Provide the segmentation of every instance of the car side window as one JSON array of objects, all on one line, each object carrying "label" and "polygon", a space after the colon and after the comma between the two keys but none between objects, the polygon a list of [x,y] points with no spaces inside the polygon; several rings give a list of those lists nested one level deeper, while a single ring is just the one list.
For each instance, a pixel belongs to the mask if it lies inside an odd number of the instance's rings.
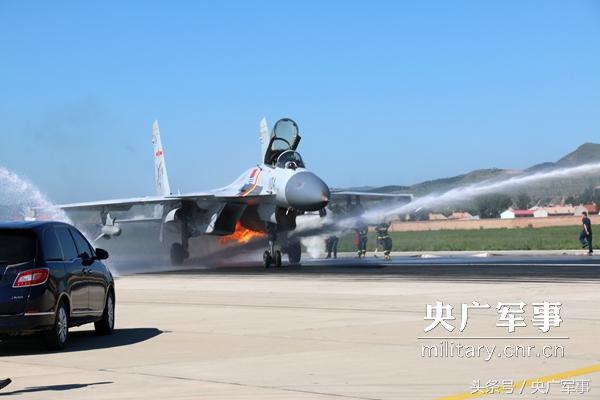
[{"label": "car side window", "polygon": [[75,242],[77,249],[79,257],[85,253],[86,253],[88,258],[92,258],[94,254],[90,246],[87,241],[77,230],[71,229],[70,230],[72,235]]},{"label": "car side window", "polygon": [[45,261],[62,261],[63,257],[62,250],[55,232],[54,229],[50,228],[45,231],[43,237],[43,241],[42,245]]},{"label": "car side window", "polygon": [[78,257],[78,252],[72,237],[67,228],[61,227],[56,229],[56,234],[58,238],[63,251],[63,256],[65,261],[69,261]]}]

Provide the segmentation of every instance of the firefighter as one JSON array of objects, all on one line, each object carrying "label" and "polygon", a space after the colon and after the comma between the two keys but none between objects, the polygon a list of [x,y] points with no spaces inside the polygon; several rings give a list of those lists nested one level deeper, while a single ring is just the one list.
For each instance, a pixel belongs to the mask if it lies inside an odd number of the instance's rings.
[{"label": "firefighter", "polygon": [[383,247],[384,256],[384,260],[388,261],[392,259],[390,255],[392,248],[392,240],[389,234],[389,229],[391,225],[389,222],[382,221],[375,229],[377,234],[378,247],[379,246]]},{"label": "firefighter", "polygon": [[331,236],[330,236],[326,239],[327,259],[331,258],[331,257],[333,253],[333,258],[337,258],[337,250],[339,239],[337,236],[333,235]]},{"label": "firefighter", "polygon": [[583,229],[580,236],[580,240],[583,246],[588,248],[588,255],[593,255],[592,234],[592,229],[591,222],[586,211],[582,212],[582,221]]},{"label": "firefighter", "polygon": [[366,252],[368,237],[368,226],[362,226],[356,230],[356,237],[357,253],[357,257],[359,258],[364,257],[366,256]]}]

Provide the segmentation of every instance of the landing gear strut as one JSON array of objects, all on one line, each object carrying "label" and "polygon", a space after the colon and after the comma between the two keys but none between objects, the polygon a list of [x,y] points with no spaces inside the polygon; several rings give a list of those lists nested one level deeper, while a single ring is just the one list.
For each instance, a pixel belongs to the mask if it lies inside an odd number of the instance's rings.
[{"label": "landing gear strut", "polygon": [[263,264],[265,268],[270,268],[273,264],[277,267],[281,267],[282,263],[282,254],[280,250],[276,250],[277,230],[277,224],[267,223],[266,229],[268,237],[269,243],[269,247],[263,254]]}]

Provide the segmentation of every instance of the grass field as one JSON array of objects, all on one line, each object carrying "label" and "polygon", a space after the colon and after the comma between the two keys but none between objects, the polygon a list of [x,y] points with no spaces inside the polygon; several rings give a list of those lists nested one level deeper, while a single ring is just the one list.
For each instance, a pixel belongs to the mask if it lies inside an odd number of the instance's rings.
[{"label": "grass field", "polygon": [[[468,251],[479,250],[555,250],[582,249],[578,239],[581,230],[580,226],[532,228],[470,230],[451,230],[408,232],[391,232],[394,251],[457,251],[464,250]],[[353,233],[341,238],[337,251],[356,251]],[[376,243],[376,234],[369,234],[368,251],[374,250]]]}]

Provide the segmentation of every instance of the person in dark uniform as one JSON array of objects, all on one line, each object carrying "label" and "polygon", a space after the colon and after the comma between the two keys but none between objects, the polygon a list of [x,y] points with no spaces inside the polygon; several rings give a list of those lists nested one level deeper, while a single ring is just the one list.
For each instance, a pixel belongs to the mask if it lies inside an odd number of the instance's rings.
[{"label": "person in dark uniform", "polygon": [[363,226],[359,228],[358,228],[356,232],[357,257],[359,258],[367,256],[366,255],[366,251],[368,239],[368,226]]},{"label": "person in dark uniform", "polygon": [[392,259],[390,255],[392,248],[392,240],[389,234],[389,229],[391,225],[389,222],[384,221],[375,227],[375,231],[376,229],[378,245],[382,247],[384,255],[384,260],[388,261]]},{"label": "person in dark uniform", "polygon": [[[591,255],[593,254],[592,233],[592,229],[591,222],[586,211],[582,212],[582,222],[583,228],[582,232],[580,236],[580,240],[581,240],[583,245],[588,248],[588,254]],[[587,246],[584,245],[587,244]]]},{"label": "person in dark uniform", "polygon": [[7,378],[7,379],[0,380],[0,389],[2,389],[9,385],[12,382],[11,379]]},{"label": "person in dark uniform", "polygon": [[330,259],[333,253],[333,258],[337,258],[337,250],[339,239],[337,236],[333,235],[329,236],[326,240],[327,258]]}]

